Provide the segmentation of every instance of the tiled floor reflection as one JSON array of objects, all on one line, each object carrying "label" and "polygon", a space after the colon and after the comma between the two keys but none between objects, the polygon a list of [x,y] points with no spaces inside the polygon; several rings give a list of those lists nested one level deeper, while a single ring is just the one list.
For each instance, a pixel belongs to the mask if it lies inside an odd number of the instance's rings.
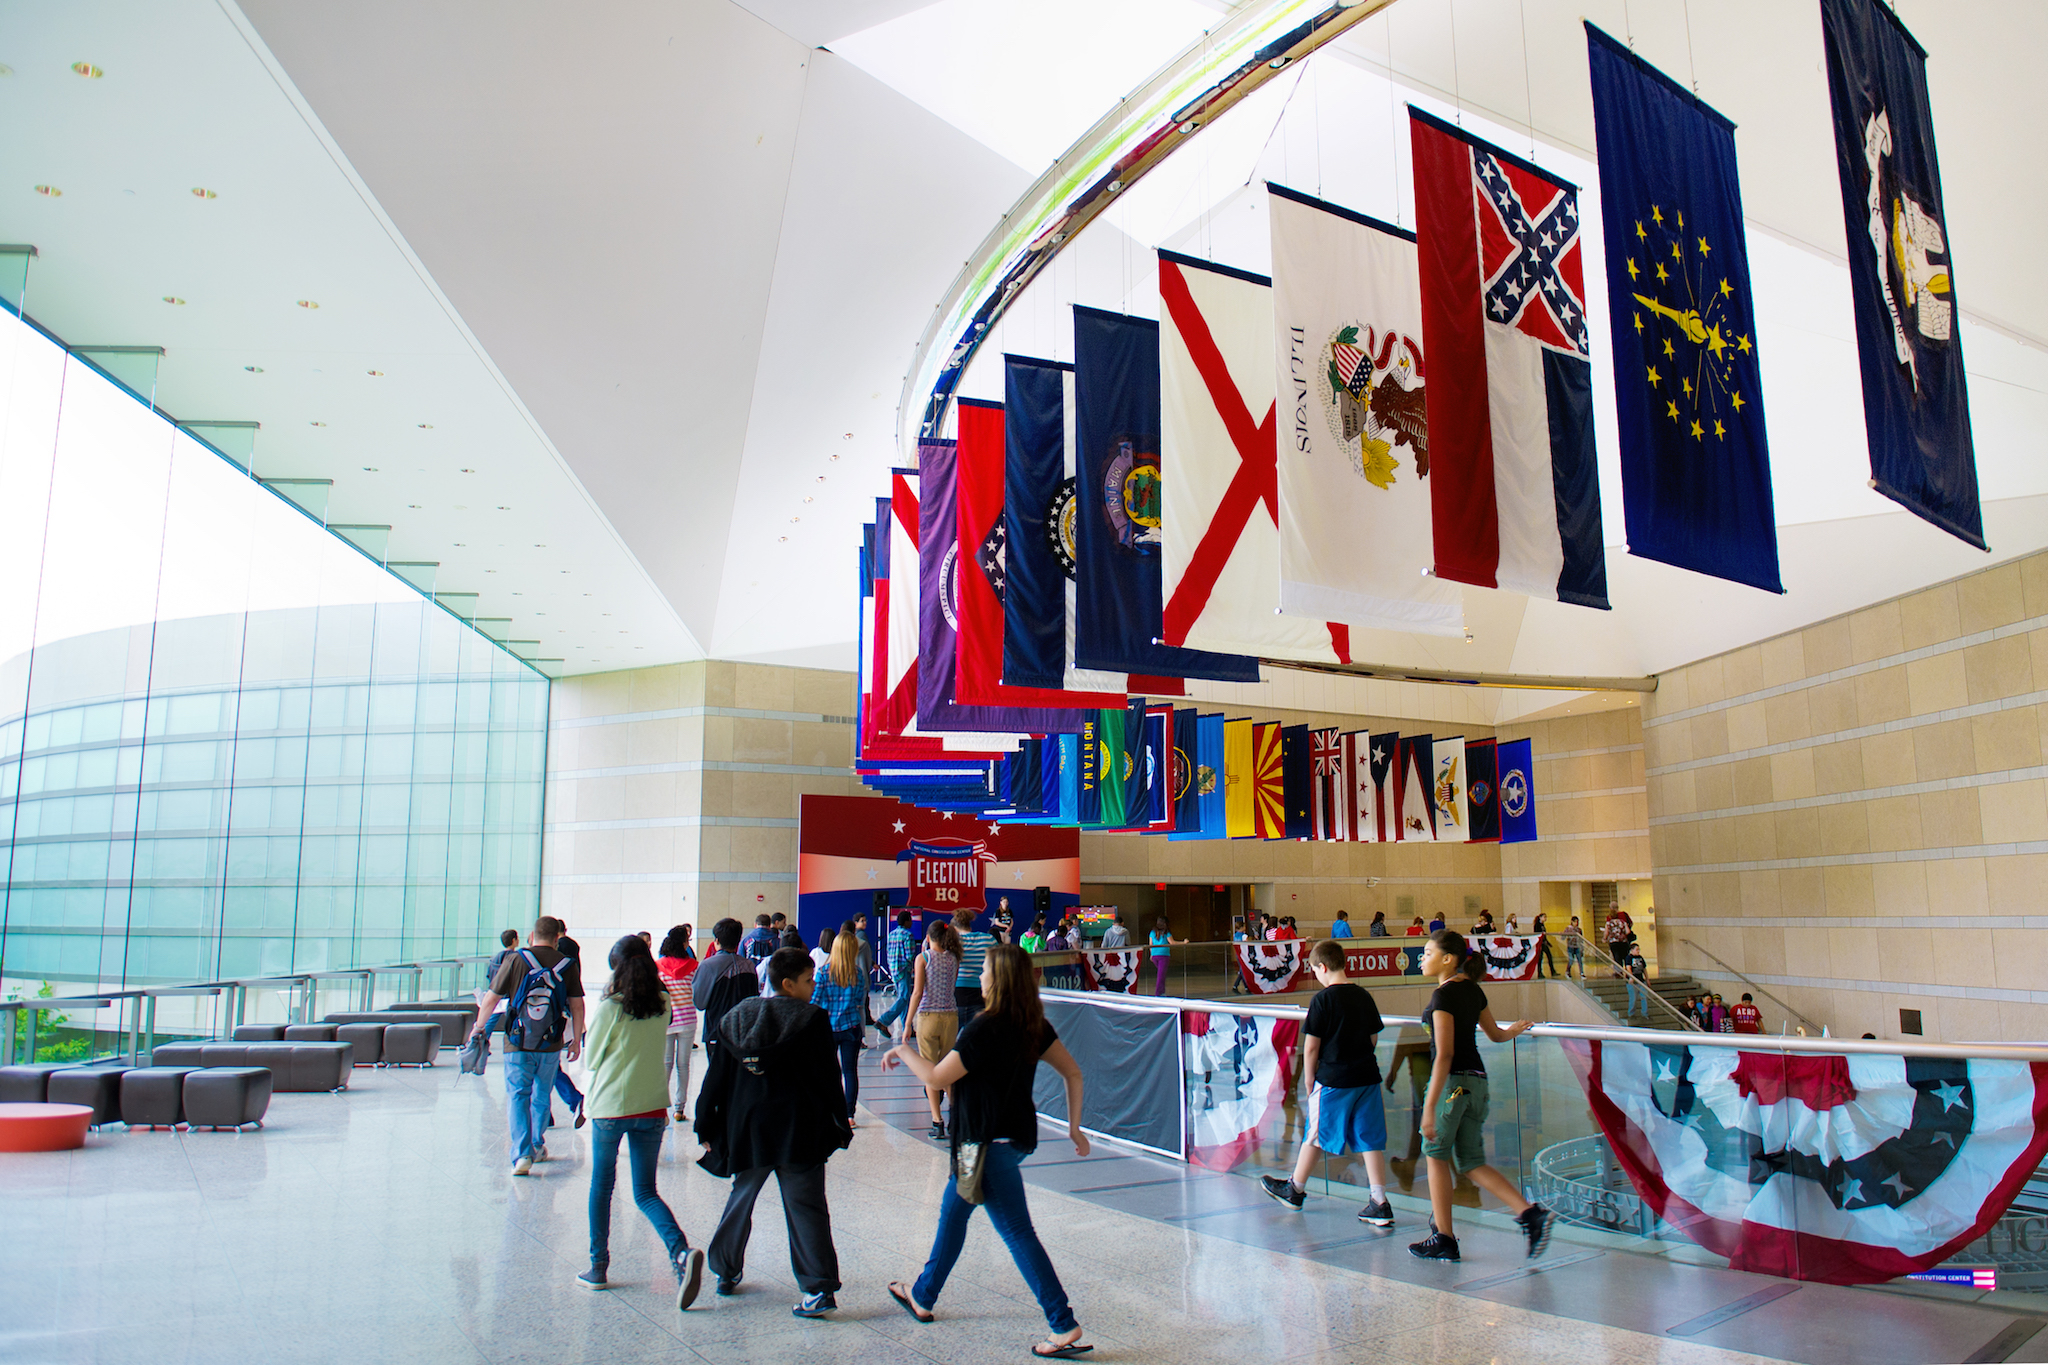
[{"label": "tiled floor reflection", "polygon": [[[926,1254],[945,1171],[941,1150],[897,1124],[919,1124],[915,1089],[900,1073],[865,1078],[863,1127],[831,1167],[830,1189],[845,1288],[832,1321],[799,1321],[774,1189],[763,1196],[743,1294],[676,1314],[657,1243],[622,1189],[614,1208],[612,1292],[592,1295],[571,1283],[586,1258],[587,1143],[568,1128],[550,1136],[558,1158],[527,1180],[508,1175],[499,1068],[485,1081],[458,1077],[451,1060],[429,1071],[359,1071],[347,1095],[278,1095],[261,1133],[108,1132],[77,1153],[0,1157],[0,1361],[17,1362],[565,1362],[826,1360],[871,1365],[1021,1361],[1044,1325],[999,1240],[978,1220],[934,1325],[914,1324],[884,1294],[887,1280],[912,1277]],[[1376,1234],[1332,1199],[1295,1214],[1261,1200],[1249,1182],[1099,1147],[1087,1162],[1049,1138],[1031,1164],[1034,1216],[1102,1361],[1681,1362],[1755,1359],[1723,1348],[1738,1344],[1767,1356],[1813,1287],[1753,1315],[1743,1338],[1673,1339],[1663,1330],[1749,1291],[1706,1279],[1658,1287],[1674,1267],[1631,1256],[1598,1256],[1531,1278],[1508,1238],[1476,1229],[1462,1267],[1421,1266],[1400,1250],[1419,1228]],[[1848,1342],[1838,1359],[1962,1359],[2007,1320],[1978,1308],[1913,1303],[1915,1349],[1948,1340],[1956,1350],[1906,1357]],[[695,1142],[672,1129],[662,1189],[694,1241],[708,1239],[727,1187],[694,1167]],[[1587,1300],[1631,1295],[1639,1330],[1586,1319]]]}]

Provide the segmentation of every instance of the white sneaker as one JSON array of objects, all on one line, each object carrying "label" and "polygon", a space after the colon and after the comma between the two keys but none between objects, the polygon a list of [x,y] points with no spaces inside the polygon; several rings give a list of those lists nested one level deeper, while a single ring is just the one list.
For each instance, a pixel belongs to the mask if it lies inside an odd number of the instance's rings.
[{"label": "white sneaker", "polygon": [[536,1145],[531,1159],[536,1162],[545,1162],[551,1160],[551,1156],[543,1143]]},{"label": "white sneaker", "polygon": [[513,1166],[512,1172],[514,1176],[523,1177],[530,1176],[534,1162],[530,1155],[523,1155]]}]

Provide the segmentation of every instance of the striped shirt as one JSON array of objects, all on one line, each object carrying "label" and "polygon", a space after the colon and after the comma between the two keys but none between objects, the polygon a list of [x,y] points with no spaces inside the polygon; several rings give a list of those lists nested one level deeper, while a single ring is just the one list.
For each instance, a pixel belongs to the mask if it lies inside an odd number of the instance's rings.
[{"label": "striped shirt", "polygon": [[858,980],[852,985],[840,986],[828,971],[817,973],[812,1003],[826,1012],[834,1033],[850,1031],[861,1028],[864,987]]},{"label": "striped shirt", "polygon": [[925,966],[924,992],[920,1001],[919,1013],[957,1013],[955,986],[959,970],[959,961],[953,954],[928,949],[922,956]]},{"label": "striped shirt", "polygon": [[696,1027],[698,1020],[693,998],[692,979],[699,964],[694,959],[662,958],[657,960],[658,972],[670,999],[671,1017],[667,1030],[674,1032]]},{"label": "striped shirt", "polygon": [[962,950],[959,967],[959,986],[979,990],[987,951],[995,941],[991,934],[975,930],[961,932]]}]

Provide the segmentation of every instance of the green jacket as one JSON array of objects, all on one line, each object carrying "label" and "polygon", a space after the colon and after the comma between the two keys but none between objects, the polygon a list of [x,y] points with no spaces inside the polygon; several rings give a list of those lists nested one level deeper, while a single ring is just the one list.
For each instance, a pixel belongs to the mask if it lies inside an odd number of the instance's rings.
[{"label": "green jacket", "polygon": [[582,1058],[587,1071],[585,1113],[593,1119],[616,1118],[665,1110],[670,1107],[664,1042],[670,1014],[666,1008],[646,1020],[629,1018],[616,998],[608,996],[599,999],[592,1016]]}]

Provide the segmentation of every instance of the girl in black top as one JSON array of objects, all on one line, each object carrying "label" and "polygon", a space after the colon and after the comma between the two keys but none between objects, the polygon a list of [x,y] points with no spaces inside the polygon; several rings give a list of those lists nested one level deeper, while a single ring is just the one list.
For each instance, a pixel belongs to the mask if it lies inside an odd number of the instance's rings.
[{"label": "girl in black top", "polygon": [[1431,1079],[1420,1119],[1433,1213],[1431,1237],[1410,1247],[1411,1253],[1424,1259],[1460,1260],[1452,1219],[1455,1166],[1512,1210],[1523,1229],[1530,1257],[1539,1256],[1548,1243],[1549,1214],[1542,1206],[1526,1202],[1508,1178],[1484,1160],[1483,1127],[1488,1108],[1487,1077],[1475,1034],[1481,1027],[1494,1042],[1508,1042],[1534,1026],[1526,1019],[1504,1027],[1496,1024],[1479,981],[1485,974],[1485,960],[1472,951],[1463,935],[1446,930],[1432,935],[1421,956],[1421,972],[1439,982],[1422,1015],[1433,1036]]},{"label": "girl in black top", "polygon": [[1091,1145],[1079,1125],[1083,1092],[1081,1071],[1044,1016],[1028,955],[1018,947],[991,945],[984,964],[985,1008],[960,1032],[954,1049],[935,1065],[910,1047],[899,1047],[882,1059],[885,1070],[906,1064],[928,1087],[952,1088],[954,1108],[952,1139],[954,1178],[949,1180],[930,1257],[915,1285],[891,1282],[888,1293],[919,1323],[932,1323],[936,1301],[961,1252],[974,1205],[959,1195],[960,1171],[980,1158],[981,1200],[1047,1318],[1050,1336],[1033,1344],[1033,1354],[1043,1358],[1071,1358],[1088,1352],[1072,1308],[1031,1222],[1019,1163],[1035,1149],[1039,1130],[1032,1088],[1039,1061],[1052,1066],[1065,1081],[1069,1137],[1077,1156],[1087,1157]]}]

